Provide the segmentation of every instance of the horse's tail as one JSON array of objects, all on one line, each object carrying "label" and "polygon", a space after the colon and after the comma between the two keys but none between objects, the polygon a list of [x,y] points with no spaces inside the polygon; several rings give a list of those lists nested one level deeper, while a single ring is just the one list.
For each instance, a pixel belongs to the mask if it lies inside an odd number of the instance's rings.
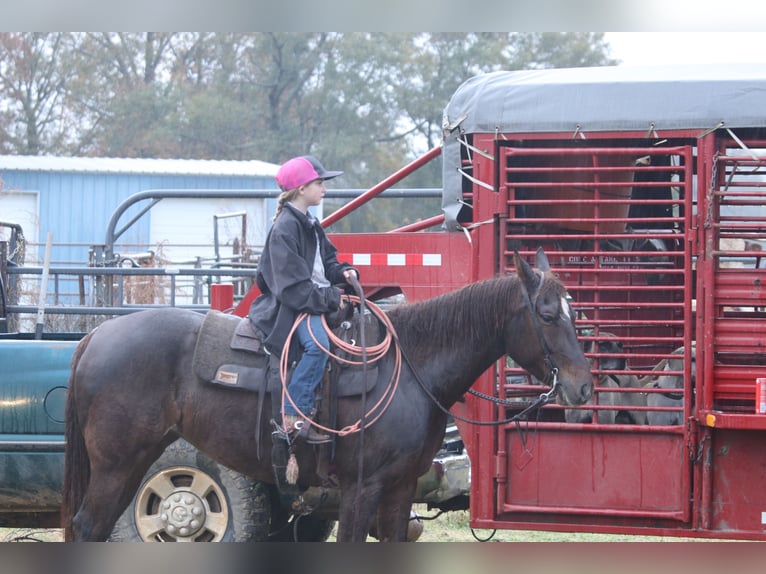
[{"label": "horse's tail", "polygon": [[87,334],[80,342],[76,348],[72,358],[65,410],[65,445],[63,490],[61,514],[61,524],[64,531],[64,538],[67,543],[73,541],[73,519],[81,504],[84,497],[90,474],[90,464],[84,439],[76,411],[75,387],[74,383],[77,366],[95,330]]}]

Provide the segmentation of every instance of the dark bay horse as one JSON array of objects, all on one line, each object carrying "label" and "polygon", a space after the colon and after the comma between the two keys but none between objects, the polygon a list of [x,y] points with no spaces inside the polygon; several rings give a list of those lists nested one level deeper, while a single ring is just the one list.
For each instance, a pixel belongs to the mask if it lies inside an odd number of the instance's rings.
[{"label": "dark bay horse", "polygon": [[[395,307],[387,313],[396,331],[404,360],[399,386],[383,414],[363,433],[347,434],[336,439],[335,468],[340,490],[337,541],[363,541],[374,525],[380,540],[404,541],[417,478],[427,471],[443,439],[447,415],[434,401],[448,409],[463,396],[480,375],[506,353],[540,381],[558,380],[556,401],[571,406],[582,404],[592,395],[593,377],[577,336],[565,288],[550,269],[546,255],[538,249],[534,269],[516,254],[516,274],[484,281],[429,300]],[[130,502],[148,468],[169,444],[181,436],[217,462],[259,481],[275,482],[271,459],[271,429],[265,416],[261,428],[256,428],[257,395],[206,384],[193,373],[191,360],[203,315],[192,311],[169,308],[139,312],[107,321],[83,339],[75,355],[67,397],[64,502],[62,512],[65,540],[106,541],[120,515]],[[395,360],[393,347],[378,363],[376,386],[368,393],[367,404],[377,402],[391,378]],[[361,417],[359,397],[343,397],[338,406],[338,429],[352,424]],[[311,465],[301,464],[298,485],[309,486],[319,480]],[[266,454],[257,457],[256,433]]]}]

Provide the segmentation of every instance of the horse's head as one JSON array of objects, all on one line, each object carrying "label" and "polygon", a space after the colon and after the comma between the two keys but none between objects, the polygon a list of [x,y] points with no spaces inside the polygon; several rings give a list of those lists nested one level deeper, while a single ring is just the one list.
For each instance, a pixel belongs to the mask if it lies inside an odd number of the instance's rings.
[{"label": "horse's head", "polygon": [[535,265],[537,270],[532,269],[518,254],[514,253],[514,261],[528,312],[522,321],[526,328],[524,333],[509,333],[507,340],[516,340],[513,356],[516,362],[538,379],[548,384],[556,384],[557,403],[573,406],[583,404],[592,397],[594,383],[590,365],[577,338],[575,327],[575,313],[569,303],[565,287],[551,270],[547,257],[541,248],[536,253]]}]

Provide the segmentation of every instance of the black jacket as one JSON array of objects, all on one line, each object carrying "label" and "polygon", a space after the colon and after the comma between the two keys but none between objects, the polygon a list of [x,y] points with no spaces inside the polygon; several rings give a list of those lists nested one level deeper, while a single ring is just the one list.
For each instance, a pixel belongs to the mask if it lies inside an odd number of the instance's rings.
[{"label": "black jacket", "polygon": [[[255,327],[267,335],[264,342],[267,349],[274,354],[280,354],[297,315],[303,312],[316,315],[338,310],[342,292],[336,285],[346,283],[342,272],[353,267],[346,263],[338,263],[337,250],[327,237],[317,219],[311,219],[287,202],[269,232],[259,263],[255,281],[262,293],[251,305],[249,316]],[[316,286],[311,279],[314,259],[317,246],[317,236],[327,279],[332,285],[325,288]]]}]

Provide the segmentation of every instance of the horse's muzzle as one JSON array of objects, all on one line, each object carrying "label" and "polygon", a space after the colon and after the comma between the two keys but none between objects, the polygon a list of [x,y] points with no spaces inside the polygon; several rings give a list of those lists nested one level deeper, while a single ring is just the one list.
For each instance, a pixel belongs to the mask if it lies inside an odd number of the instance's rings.
[{"label": "horse's muzzle", "polygon": [[558,395],[559,400],[558,402],[563,406],[578,406],[587,403],[591,398],[593,394],[593,382],[589,381],[578,386],[577,383],[574,383],[562,385],[562,388]]},{"label": "horse's muzzle", "polygon": [[579,394],[581,400],[581,404],[588,402],[592,398],[593,394],[593,383],[592,382],[581,385]]}]

